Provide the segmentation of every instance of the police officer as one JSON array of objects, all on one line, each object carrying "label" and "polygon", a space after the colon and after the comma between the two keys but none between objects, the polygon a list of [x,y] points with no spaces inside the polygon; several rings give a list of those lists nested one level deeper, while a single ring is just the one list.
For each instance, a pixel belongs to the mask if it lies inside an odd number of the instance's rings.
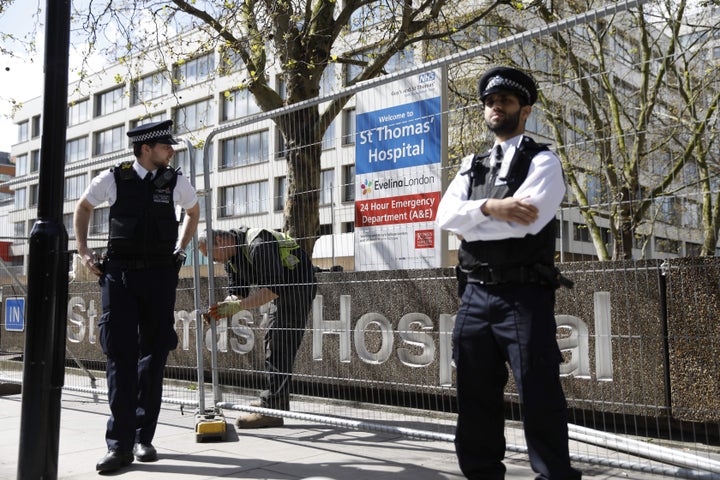
[{"label": "police officer", "polygon": [[[303,338],[308,317],[317,288],[314,270],[309,256],[291,237],[273,230],[243,227],[236,230],[225,231],[217,230],[213,232],[212,256],[215,261],[222,262],[229,279],[231,295],[224,301],[210,307],[209,315],[216,319],[231,316],[242,310],[256,308],[274,300],[276,309],[270,320],[264,343],[265,351],[266,389],[261,393],[259,407],[289,411],[290,385],[294,361]],[[256,413],[242,414],[235,423],[240,428],[257,428],[282,426],[284,422],[282,417],[267,416]],[[206,236],[199,239],[199,250],[208,257]],[[257,286],[252,292],[249,286]]]},{"label": "police officer", "polygon": [[[112,471],[130,465],[134,458],[141,462],[157,460],[157,453],[152,444],[161,404],[163,373],[169,351],[176,348],[178,339],[174,329],[174,309],[179,269],[185,258],[184,250],[194,234],[200,214],[196,192],[187,179],[169,166],[176,142],[171,135],[172,121],[168,121],[145,124],[126,132],[132,142],[136,160],[121,163],[95,177],[76,205],[74,223],[78,252],[84,264],[99,278],[102,300],[102,316],[99,322],[99,336],[102,349],[107,358],[106,374],[111,415],[107,423],[106,438],[108,452],[96,465],[98,472]],[[93,209],[104,202],[109,204],[109,236],[106,259],[100,263],[87,245],[88,227]],[[186,213],[179,236],[174,204],[180,205]]]},{"label": "police officer", "polygon": [[559,366],[562,359],[557,343],[554,315],[555,293],[560,277],[554,266],[555,242],[555,214],[566,191],[560,161],[556,155],[524,134],[526,121],[537,98],[536,82],[528,75],[514,68],[498,67],[489,70],[480,79],[479,92],[484,108],[484,121],[495,136],[492,152],[464,158],[459,173],[450,184],[438,207],[437,222],[441,228],[456,233],[460,239],[458,274],[461,302],[453,333],[453,355],[457,370],[458,417],[455,442],[460,468],[468,479],[504,479],[504,388],[508,380],[507,361],[513,373],[522,405],[524,431],[531,465],[538,479],[578,479],[582,474],[570,466],[568,445],[567,406],[559,378]]}]

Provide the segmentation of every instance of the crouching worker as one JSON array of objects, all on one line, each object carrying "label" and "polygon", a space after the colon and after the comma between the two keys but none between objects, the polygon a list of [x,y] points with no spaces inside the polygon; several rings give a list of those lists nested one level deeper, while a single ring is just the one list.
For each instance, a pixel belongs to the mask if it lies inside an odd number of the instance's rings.
[{"label": "crouching worker", "polygon": [[[212,238],[212,259],[223,264],[229,279],[229,295],[225,300],[210,307],[209,314],[213,319],[228,318],[242,310],[256,308],[274,301],[276,311],[271,313],[265,340],[265,390],[261,393],[259,407],[289,411],[290,386],[294,361],[304,335],[308,317],[317,289],[317,284],[312,263],[308,254],[291,238],[282,233],[267,229],[242,227],[228,231],[216,230],[208,233]],[[244,429],[283,426],[283,418],[262,415],[257,413],[246,413],[237,418],[236,425]],[[203,235],[199,240],[199,250],[208,258],[207,237]]]}]

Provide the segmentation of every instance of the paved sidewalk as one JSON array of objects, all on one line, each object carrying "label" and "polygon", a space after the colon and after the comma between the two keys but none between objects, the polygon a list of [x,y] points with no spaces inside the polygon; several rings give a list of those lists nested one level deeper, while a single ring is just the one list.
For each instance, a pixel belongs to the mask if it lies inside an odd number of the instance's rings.
[{"label": "paved sidewalk", "polygon": [[[181,413],[179,406],[167,405],[162,410],[154,444],[159,452],[159,461],[150,463],[133,463],[130,467],[103,476],[117,476],[126,479],[206,479],[229,478],[268,480],[297,480],[313,478],[327,480],[458,480],[463,478],[458,469],[452,442],[411,439],[392,434],[363,432],[287,418],[284,427],[258,430],[236,430],[232,423],[239,412],[226,411],[229,433],[227,441],[196,443],[194,433],[195,419],[192,412]],[[91,395],[65,391],[62,402],[58,479],[100,479],[94,464],[105,454],[104,431],[109,409],[103,396],[96,404]],[[21,394],[0,396],[0,480],[17,479],[18,444],[21,408]],[[584,479],[660,479],[660,476],[593,465],[575,464],[584,471]],[[508,469],[507,479],[530,479],[534,477],[525,455],[509,453],[506,464]]]}]

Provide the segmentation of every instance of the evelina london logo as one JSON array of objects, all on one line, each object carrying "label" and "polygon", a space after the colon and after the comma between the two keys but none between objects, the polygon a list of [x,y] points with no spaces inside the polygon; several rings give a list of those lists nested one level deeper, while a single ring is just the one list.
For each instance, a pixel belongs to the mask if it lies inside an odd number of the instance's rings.
[{"label": "evelina london logo", "polygon": [[361,183],[360,187],[363,195],[366,195],[372,193],[373,183],[374,182],[365,180]]}]

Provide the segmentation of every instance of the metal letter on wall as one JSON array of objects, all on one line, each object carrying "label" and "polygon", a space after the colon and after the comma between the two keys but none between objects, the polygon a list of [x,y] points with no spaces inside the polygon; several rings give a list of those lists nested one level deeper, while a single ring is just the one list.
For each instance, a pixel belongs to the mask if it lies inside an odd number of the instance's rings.
[{"label": "metal letter on wall", "polygon": [[594,306],[596,341],[596,370],[597,380],[608,381],[612,381],[613,377],[612,343],[611,330],[611,313],[610,292],[594,292]]}]

